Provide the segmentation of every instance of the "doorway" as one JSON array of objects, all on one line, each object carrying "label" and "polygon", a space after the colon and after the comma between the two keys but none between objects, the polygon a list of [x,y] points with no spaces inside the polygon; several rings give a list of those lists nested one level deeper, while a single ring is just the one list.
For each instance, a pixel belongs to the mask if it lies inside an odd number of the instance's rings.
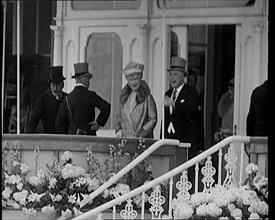
[{"label": "doorway", "polygon": [[[203,149],[207,149],[215,144],[214,138],[214,134],[219,128],[221,123],[221,119],[218,115],[217,106],[221,97],[228,89],[228,84],[231,78],[234,78],[235,74],[235,65],[236,25],[189,25],[191,26],[171,27],[170,56],[180,56],[187,59],[187,68],[193,70],[197,76],[197,82],[196,89],[201,100],[202,127],[203,139],[202,143]],[[186,33],[186,36],[179,34],[180,33]],[[187,51],[182,50],[182,48],[187,48]]]}]

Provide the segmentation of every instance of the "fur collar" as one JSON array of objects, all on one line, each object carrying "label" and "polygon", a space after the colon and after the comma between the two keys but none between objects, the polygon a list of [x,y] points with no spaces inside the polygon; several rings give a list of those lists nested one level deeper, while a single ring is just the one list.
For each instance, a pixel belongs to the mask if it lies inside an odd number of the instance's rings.
[{"label": "fur collar", "polygon": [[[142,79],[138,90],[137,91],[136,101],[137,103],[138,104],[144,101],[150,94],[150,89],[147,83],[143,80]],[[120,97],[120,102],[123,106],[125,104],[128,98],[132,91],[128,84],[126,84],[122,90]]]}]

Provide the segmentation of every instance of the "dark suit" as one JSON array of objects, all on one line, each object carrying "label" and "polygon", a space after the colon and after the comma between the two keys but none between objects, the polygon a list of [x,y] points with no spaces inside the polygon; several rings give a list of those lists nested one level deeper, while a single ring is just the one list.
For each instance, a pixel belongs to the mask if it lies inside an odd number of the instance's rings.
[{"label": "dark suit", "polygon": [[29,121],[28,121],[25,133],[34,133],[38,124],[39,120],[41,119],[43,131],[43,133],[55,134],[56,133],[55,126],[55,122],[59,106],[62,101],[67,94],[67,93],[62,92],[61,100],[58,100],[52,93],[50,89],[48,89],[45,93],[38,97],[37,102],[32,112],[31,113]]},{"label": "dark suit", "polygon": [[250,136],[267,136],[267,129],[268,111],[267,113],[268,107],[268,81],[266,80],[263,84],[253,90],[251,97],[249,112],[247,116],[246,123],[247,128],[246,126],[247,135]]},{"label": "dark suit", "polygon": [[[179,93],[175,103],[175,107],[171,115],[170,112],[169,107],[165,107],[165,138],[177,139],[181,142],[186,143],[191,143],[191,147],[188,150],[188,160],[197,155],[198,151],[197,142],[197,118],[199,114],[198,109],[199,99],[197,91],[192,87],[186,84],[185,83]],[[184,155],[186,151],[182,148],[178,148],[176,155],[176,165],[178,166],[185,162]],[[195,175],[193,166],[188,169],[188,179],[194,187],[194,178]],[[175,130],[175,133],[168,133],[168,128],[171,121]],[[169,97],[171,97],[174,88],[170,88],[165,94]],[[178,175],[175,181],[178,181],[180,177]],[[190,192],[193,192],[193,186]]]},{"label": "dark suit", "polygon": [[99,125],[103,127],[106,123],[108,119],[110,112],[110,104],[99,96],[93,91],[91,91],[86,88],[82,86],[76,86],[71,93],[67,95],[70,108],[72,113],[73,121],[69,119],[70,117],[67,105],[65,98],[60,106],[58,112],[55,126],[57,132],[65,134],[76,134],[77,127],[78,128],[86,132],[87,135],[96,135],[96,131],[92,130],[88,122],[93,122],[95,119],[95,108],[99,108],[100,112],[96,120]]},{"label": "dark suit", "polygon": [[[165,138],[177,139],[181,141],[179,142],[191,143],[191,147],[189,150],[189,158],[193,157],[197,153],[196,138],[196,126],[198,114],[198,106],[199,100],[198,95],[196,90],[190,86],[185,83],[177,97],[175,104],[175,108],[173,110],[172,114],[170,114],[169,107],[165,107]],[[168,127],[171,121],[175,130],[175,133],[170,132],[170,135],[168,132]],[[173,88],[171,88],[164,94],[171,98],[172,91],[173,93]]]}]

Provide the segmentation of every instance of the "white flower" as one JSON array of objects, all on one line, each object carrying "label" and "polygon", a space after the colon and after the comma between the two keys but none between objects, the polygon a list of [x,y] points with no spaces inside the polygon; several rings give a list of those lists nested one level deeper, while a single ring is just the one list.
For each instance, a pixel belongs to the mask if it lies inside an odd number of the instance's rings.
[{"label": "white flower", "polygon": [[217,217],[221,215],[222,213],[222,209],[218,207],[216,203],[212,202],[208,204],[207,205],[206,207],[208,215],[212,216],[213,217]]},{"label": "white flower", "polygon": [[26,209],[28,208],[23,208],[22,210],[26,217],[29,218],[27,217],[32,217],[36,216],[36,210],[32,208]]},{"label": "white flower", "polygon": [[90,192],[96,190],[100,185],[100,183],[98,179],[94,177],[93,179],[87,179],[88,187],[88,191]]},{"label": "white flower", "polygon": [[102,196],[104,197],[102,198],[107,198],[110,194],[109,190],[107,189],[105,189]]},{"label": "white flower", "polygon": [[118,183],[116,186],[116,188],[118,192],[119,193],[121,194],[119,195],[123,195],[129,192],[130,192],[130,188],[129,185],[121,183]]},{"label": "white flower", "polygon": [[80,210],[75,208],[74,206],[73,209],[75,217],[83,214]]},{"label": "white flower", "polygon": [[5,173],[5,182],[4,180],[5,184],[17,184],[21,182],[22,180],[20,176],[18,175],[12,175],[10,176]]},{"label": "white flower", "polygon": [[17,184],[17,188],[18,190],[22,190],[23,188],[23,183],[21,182]]},{"label": "white flower", "polygon": [[73,154],[69,151],[65,151],[63,155],[61,156],[61,160],[65,161],[69,161],[68,160],[73,158]]},{"label": "white flower", "polygon": [[240,218],[242,218],[242,210],[237,208],[232,211],[234,212],[231,212],[231,216],[235,218],[235,219]]},{"label": "white flower", "polygon": [[13,208],[15,209],[19,209],[20,207],[21,206],[17,203],[15,201],[12,205]]},{"label": "white flower", "polygon": [[260,216],[256,213],[251,213],[248,219],[253,220],[260,219]]},{"label": "white flower", "polygon": [[61,210],[63,211],[61,211],[61,216],[65,218],[66,219],[70,218],[72,215],[72,213],[70,209],[66,209],[66,211]]},{"label": "white flower", "polygon": [[191,199],[191,203],[193,207],[195,207],[203,203],[206,203],[208,200],[208,194],[203,192],[199,192],[197,193],[196,193],[192,195],[190,201]]},{"label": "white flower", "polygon": [[73,204],[76,203],[76,195],[75,194],[73,195],[68,196],[68,202]]},{"label": "white flower", "polygon": [[11,187],[5,187],[5,189],[6,190],[2,191],[2,195],[3,199],[8,199],[13,191],[9,188]]},{"label": "white flower", "polygon": [[14,167],[18,165],[20,165],[20,163],[19,162],[14,160],[12,163],[12,164]]},{"label": "white flower", "polygon": [[38,170],[37,173],[37,177],[41,178],[45,178],[45,174],[43,170]]},{"label": "white flower", "polygon": [[56,194],[55,200],[58,202],[62,200],[62,195],[58,194],[57,196]]},{"label": "white flower", "polygon": [[186,203],[179,203],[176,207],[174,211],[174,219],[188,219],[193,216],[194,211],[191,205],[190,205]]},{"label": "white flower", "polygon": [[25,205],[27,196],[28,195],[28,191],[26,190],[22,190],[21,192],[17,192],[13,194],[13,197],[15,200],[16,201],[23,205]]},{"label": "white flower", "polygon": [[251,164],[248,164],[246,168],[246,172],[247,174],[251,174],[253,172],[257,173],[259,169],[258,166],[253,163],[249,163]]},{"label": "white flower", "polygon": [[55,186],[57,182],[56,178],[54,178],[50,177],[49,182],[48,188],[50,189],[55,187]]},{"label": "white flower", "polygon": [[44,179],[40,177],[36,176],[31,176],[33,177],[30,177],[28,181],[30,185],[31,184],[33,186],[38,186],[38,185],[43,183],[44,181]]},{"label": "white flower", "polygon": [[29,172],[29,166],[25,164],[21,164],[20,169],[22,173],[23,174],[27,174],[25,173]]},{"label": "white flower", "polygon": [[6,207],[7,205],[7,204],[2,198],[2,207]]},{"label": "white flower", "polygon": [[43,212],[41,213],[44,213],[49,216],[50,216],[54,213],[55,209],[53,206],[49,205],[42,207],[41,211]]},{"label": "white flower", "polygon": [[50,195],[53,202],[57,201],[57,202],[61,200],[62,198],[63,197],[59,194],[55,196],[56,195],[52,195],[50,192],[49,196]]}]

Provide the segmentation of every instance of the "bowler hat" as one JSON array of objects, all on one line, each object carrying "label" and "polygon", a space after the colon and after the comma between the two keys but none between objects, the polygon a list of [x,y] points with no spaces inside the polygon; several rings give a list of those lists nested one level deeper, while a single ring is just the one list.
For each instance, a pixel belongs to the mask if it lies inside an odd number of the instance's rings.
[{"label": "bowler hat", "polygon": [[186,64],[186,60],[180,57],[175,56],[171,58],[170,69],[168,69],[166,70],[170,72],[172,70],[178,70],[183,72],[186,73],[186,69],[185,68]]},{"label": "bowler hat", "polygon": [[75,75],[71,77],[73,78],[82,77],[86,76],[90,78],[92,78],[93,74],[92,76],[92,73],[89,73],[88,66],[89,64],[86,62],[82,62],[84,63],[78,63],[74,64],[75,74]]},{"label": "bowler hat", "polygon": [[50,71],[50,75],[49,80],[51,83],[55,83],[53,84],[64,82],[62,81],[66,79],[67,78],[63,77],[63,67],[61,66],[52,66]]},{"label": "bowler hat", "polygon": [[132,62],[128,63],[124,69],[123,68],[122,73],[126,76],[127,76],[134,73],[142,73],[144,68],[144,65],[136,62]]}]

